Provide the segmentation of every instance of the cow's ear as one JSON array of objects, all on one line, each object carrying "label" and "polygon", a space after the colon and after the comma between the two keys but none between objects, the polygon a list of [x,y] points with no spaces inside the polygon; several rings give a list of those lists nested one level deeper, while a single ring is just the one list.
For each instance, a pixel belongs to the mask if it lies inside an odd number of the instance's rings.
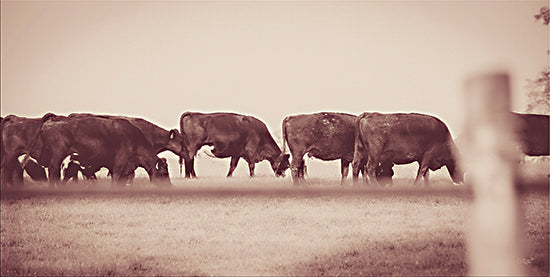
[{"label": "cow's ear", "polygon": [[176,135],[178,131],[179,130],[174,129],[170,130],[169,137],[170,141],[171,140],[175,139]]},{"label": "cow's ear", "polygon": [[166,158],[162,157],[163,158],[157,158],[157,160],[155,164],[156,169],[159,170],[164,167],[167,167],[167,162]]},{"label": "cow's ear", "polygon": [[162,159],[158,158],[155,164],[155,169],[158,170],[160,169],[161,160]]}]

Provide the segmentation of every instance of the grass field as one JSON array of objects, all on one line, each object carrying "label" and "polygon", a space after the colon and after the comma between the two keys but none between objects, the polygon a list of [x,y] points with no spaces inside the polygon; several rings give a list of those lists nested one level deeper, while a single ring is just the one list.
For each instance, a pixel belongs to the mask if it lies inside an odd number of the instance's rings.
[{"label": "grass field", "polygon": [[[173,179],[176,188],[157,190],[137,181],[137,189],[109,190],[109,181],[101,180],[95,184],[72,184],[69,190],[49,191],[36,184],[22,191],[3,192],[1,203],[1,272],[2,276],[35,275],[144,275],[148,276],[181,275],[429,275],[443,276],[467,274],[467,255],[464,237],[472,197],[467,189],[453,186],[450,181],[435,181],[431,191],[421,188],[411,188],[407,180],[397,180],[394,188],[385,189],[341,188],[338,179],[310,179],[309,185],[303,188],[293,188],[289,178],[279,179],[262,177],[253,179],[242,177],[227,179],[221,177],[193,180]],[[545,193],[522,193],[521,198],[525,216],[525,238],[526,256],[517,258],[517,262],[527,265],[531,275],[549,275],[549,196]]]}]

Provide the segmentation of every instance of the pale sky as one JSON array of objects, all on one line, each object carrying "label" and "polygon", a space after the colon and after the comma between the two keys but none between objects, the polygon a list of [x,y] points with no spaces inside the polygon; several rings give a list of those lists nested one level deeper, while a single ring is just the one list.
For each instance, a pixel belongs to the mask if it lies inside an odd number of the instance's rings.
[{"label": "pale sky", "polygon": [[472,74],[487,68],[502,68],[511,73],[514,107],[518,112],[525,108],[525,79],[534,77],[548,62],[548,27],[532,18],[549,1],[426,1],[270,2],[100,1],[1,1],[1,115],[16,114],[20,116],[39,117],[48,112],[65,115],[74,112],[90,112],[143,117],[166,128],[177,128],[179,117],[185,111],[229,111],[253,115],[264,121],[277,137],[280,133],[282,119],[287,115],[323,111],[338,111],[358,114],[364,111],[426,113],[442,118],[456,137],[462,127],[463,81]]}]

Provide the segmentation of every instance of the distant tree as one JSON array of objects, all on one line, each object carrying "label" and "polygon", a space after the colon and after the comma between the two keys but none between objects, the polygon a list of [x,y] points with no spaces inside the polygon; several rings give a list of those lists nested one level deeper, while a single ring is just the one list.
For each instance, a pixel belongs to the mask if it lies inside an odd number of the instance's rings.
[{"label": "distant tree", "polygon": [[531,113],[550,114],[550,86],[549,88],[550,80],[550,67],[547,67],[535,77],[535,79],[527,79],[528,97],[528,102],[526,112]]},{"label": "distant tree", "polygon": [[[527,79],[528,98],[528,102],[526,112],[531,113],[550,114],[550,66],[546,66],[534,79]],[[534,15],[536,21],[541,20],[543,21],[543,24],[548,26],[550,21],[550,9],[547,7],[542,7],[538,14]],[[546,52],[550,55],[550,50]]]},{"label": "distant tree", "polygon": [[541,20],[543,20],[544,25],[548,25],[550,21],[550,9],[547,7],[541,7],[540,10],[538,14],[534,15],[536,21]]}]

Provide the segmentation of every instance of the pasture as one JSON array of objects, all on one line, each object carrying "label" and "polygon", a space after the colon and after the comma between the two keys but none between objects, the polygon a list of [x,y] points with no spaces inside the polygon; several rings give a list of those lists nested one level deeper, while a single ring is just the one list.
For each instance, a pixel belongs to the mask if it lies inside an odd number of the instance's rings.
[{"label": "pasture", "polygon": [[[431,191],[421,187],[412,188],[409,179],[397,179],[394,188],[340,187],[338,179],[311,178],[307,187],[294,188],[289,178],[258,177],[253,179],[246,177],[205,177],[194,180],[172,178],[176,188],[160,190],[142,185],[138,179],[134,189],[109,190],[109,180],[102,179],[93,184],[82,182],[68,186],[66,190],[48,191],[38,184],[30,185],[23,190],[3,192],[1,202],[1,272],[2,276],[55,275],[146,276],[189,275],[429,275],[443,276],[467,274],[466,236],[469,210],[472,199],[471,192],[463,187],[454,187],[448,179],[435,179]],[[549,193],[521,193],[521,201],[525,216],[524,236],[525,256],[517,257],[517,262],[527,265],[531,275],[549,275]]]}]

